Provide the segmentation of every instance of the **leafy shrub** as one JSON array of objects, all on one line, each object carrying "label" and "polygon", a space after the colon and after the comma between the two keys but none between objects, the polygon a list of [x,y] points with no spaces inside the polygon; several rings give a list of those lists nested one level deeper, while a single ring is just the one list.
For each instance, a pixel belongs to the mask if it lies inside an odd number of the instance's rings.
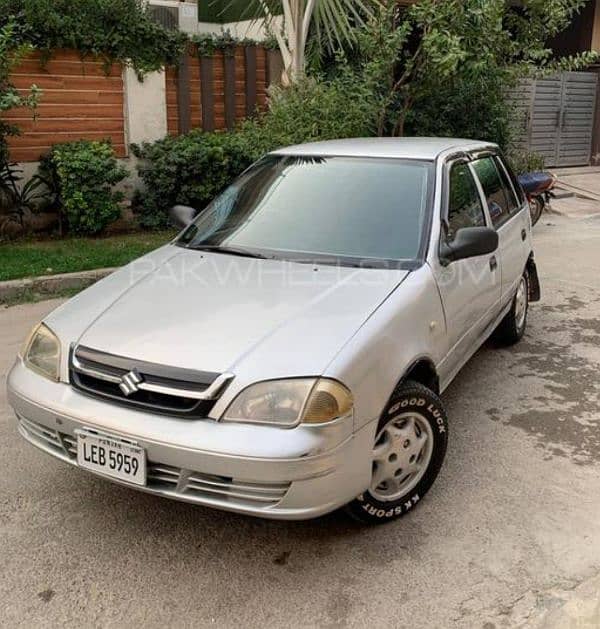
[{"label": "leafy shrub", "polygon": [[82,234],[97,234],[121,216],[120,202],[124,199],[122,193],[114,191],[113,187],[125,178],[129,172],[115,158],[113,148],[109,142],[82,140],[63,144],[55,145],[44,159],[40,169],[48,180],[53,182],[57,189],[61,206],[61,212],[68,225],[70,231]]},{"label": "leafy shrub", "polygon": [[545,159],[543,155],[533,152],[517,150],[510,150],[507,155],[509,161],[514,172],[518,175],[526,173],[540,171],[544,170],[545,164]]},{"label": "leafy shrub", "polygon": [[199,130],[195,130],[185,135],[177,137],[167,137],[156,142],[133,146],[134,153],[141,161],[138,165],[138,172],[145,185],[144,191],[137,194],[134,200],[134,208],[142,225],[149,228],[157,228],[168,224],[168,209],[175,204],[188,205],[197,208],[203,207],[253,161],[253,156],[248,153],[241,136],[236,133],[206,133]]},{"label": "leafy shrub", "polygon": [[244,121],[237,131],[209,133],[196,130],[180,137],[167,137],[158,141],[133,147],[134,154],[140,159],[138,170],[145,189],[137,193],[133,209],[138,213],[141,224],[152,229],[168,224],[167,210],[173,205],[180,204],[202,208],[246,168],[263,154],[280,147],[309,141],[370,135],[374,132],[375,108],[368,93],[353,82],[351,73],[348,69],[332,81],[314,80],[307,79],[289,88],[278,88],[272,92],[269,110],[255,119]]},{"label": "leafy shrub", "polygon": [[306,142],[343,138],[373,136],[376,129],[377,103],[369,86],[346,63],[343,59],[338,59],[339,71],[337,76],[331,80],[317,79],[305,79],[288,88],[277,88],[271,91],[269,109],[256,123],[246,123],[242,125],[241,130],[257,155],[283,146]]},{"label": "leafy shrub", "polygon": [[0,214],[6,214],[17,220],[24,228],[24,220],[27,215],[35,214],[47,208],[51,207],[55,196],[51,183],[38,174],[33,175],[27,182],[23,184],[23,170],[15,163],[2,163],[0,167]]},{"label": "leafy shrub", "polygon": [[406,114],[406,135],[450,137],[459,137],[494,142],[505,148],[509,145],[512,133],[512,108],[506,100],[506,83],[501,81],[493,74],[475,78],[459,74],[436,88],[416,99],[412,109]]},{"label": "leafy shrub", "polygon": [[146,3],[139,0],[0,0],[0,27],[11,20],[16,23],[19,35],[19,43],[31,44],[49,55],[54,48],[74,48],[83,55],[102,55],[109,63],[115,61],[130,64],[141,73],[159,69],[165,64],[177,63],[187,37],[181,32],[164,28],[149,15]]}]

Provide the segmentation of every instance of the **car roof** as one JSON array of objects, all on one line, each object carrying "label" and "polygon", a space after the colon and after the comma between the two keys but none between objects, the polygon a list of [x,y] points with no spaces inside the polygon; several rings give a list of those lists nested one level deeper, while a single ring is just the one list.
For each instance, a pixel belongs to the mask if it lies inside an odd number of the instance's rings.
[{"label": "car roof", "polygon": [[424,160],[434,160],[441,154],[452,149],[466,152],[494,147],[492,143],[466,139],[423,137],[415,137],[387,138],[361,138],[325,141],[301,144],[278,149],[272,153],[278,155],[368,157],[417,159]]}]

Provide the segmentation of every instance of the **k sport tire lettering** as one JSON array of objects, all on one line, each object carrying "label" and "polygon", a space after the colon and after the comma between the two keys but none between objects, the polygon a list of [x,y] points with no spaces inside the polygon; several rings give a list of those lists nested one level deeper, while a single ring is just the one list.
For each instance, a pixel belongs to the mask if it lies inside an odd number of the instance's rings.
[{"label": "k sport tire lettering", "polygon": [[363,503],[361,506],[364,511],[370,515],[379,518],[389,518],[400,515],[411,509],[420,499],[419,495],[416,494],[402,504],[386,510],[368,503],[369,502],[364,502],[364,496],[359,497],[358,500]]}]

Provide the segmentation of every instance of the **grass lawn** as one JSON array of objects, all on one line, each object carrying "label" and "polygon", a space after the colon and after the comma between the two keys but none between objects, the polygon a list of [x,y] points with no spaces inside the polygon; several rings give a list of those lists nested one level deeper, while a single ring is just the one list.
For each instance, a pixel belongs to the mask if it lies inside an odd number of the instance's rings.
[{"label": "grass lawn", "polygon": [[102,238],[73,238],[38,240],[30,239],[0,244],[0,281],[44,275],[64,273],[116,266],[121,266],[166,243],[172,239],[176,232],[172,230],[167,231],[138,233],[118,235]]}]

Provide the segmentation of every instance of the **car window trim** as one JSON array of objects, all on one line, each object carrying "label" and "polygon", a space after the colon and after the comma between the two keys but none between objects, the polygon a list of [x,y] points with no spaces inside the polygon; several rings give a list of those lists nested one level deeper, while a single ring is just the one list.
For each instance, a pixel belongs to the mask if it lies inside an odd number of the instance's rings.
[{"label": "car window trim", "polygon": [[[489,212],[489,206],[486,194],[478,175],[475,173],[476,180],[479,185],[485,202],[484,202],[490,221],[490,226],[497,231],[510,221],[513,217],[518,215],[523,208],[517,205],[517,210],[512,212],[509,211],[502,215],[502,219],[495,224]],[[505,191],[505,185],[500,174],[498,164],[495,158],[499,155],[497,152],[488,151],[477,155],[473,162],[486,158],[491,158],[498,173],[502,187],[502,192],[508,207],[509,203]],[[514,188],[511,187],[516,200],[518,201],[518,197],[514,192]],[[510,177],[506,171],[507,177],[510,182]],[[472,162],[471,165],[474,171],[474,166]]]},{"label": "car window trim", "polygon": [[506,165],[506,161],[501,154],[496,154],[496,163],[499,163],[509,182],[516,201],[517,202],[515,211],[510,213],[511,216],[517,214],[522,211],[526,206],[526,197],[522,202],[520,196],[516,191],[514,182],[510,172],[508,170]]},{"label": "car window trim", "polygon": [[449,226],[449,196],[450,182],[449,178],[451,169],[454,165],[461,164],[466,164],[473,179],[478,192],[484,215],[485,225],[488,228],[490,219],[485,198],[482,195],[482,191],[480,183],[473,170],[472,159],[469,154],[462,152],[459,153],[455,153],[446,157],[443,164],[442,181],[442,192],[440,221],[441,227],[438,239],[437,248],[437,259],[441,264],[442,258],[441,248],[446,237]]}]

